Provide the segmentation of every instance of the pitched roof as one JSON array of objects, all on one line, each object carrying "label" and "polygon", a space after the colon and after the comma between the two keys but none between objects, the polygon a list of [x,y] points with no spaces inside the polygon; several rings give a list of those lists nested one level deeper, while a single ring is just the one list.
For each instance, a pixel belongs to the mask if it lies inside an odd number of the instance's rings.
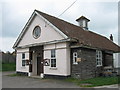
[{"label": "pitched roof", "polygon": [[85,20],[90,21],[90,20],[83,16],[82,16],[77,19],[75,20],[77,21],[85,19]]},{"label": "pitched roof", "polygon": [[75,25],[60,19],[50,15],[44,13],[37,10],[35,10],[31,16],[27,23],[20,34],[13,47],[13,48],[17,47],[17,46],[19,43],[24,34],[25,34],[27,26],[28,25],[31,23],[36,13],[34,12],[37,12],[39,14],[57,28],[65,35],[71,39],[77,39],[78,41],[76,45],[81,46],[81,45],[84,46],[95,48],[103,49],[108,50],[115,52],[120,52],[120,47],[113,42],[109,40],[109,39],[105,37],[95,33],[91,31],[87,31],[83,29],[79,26],[77,26]]},{"label": "pitched roof", "polygon": [[95,33],[91,31],[87,31],[78,26],[75,25],[65,21],[57,18],[53,16],[46,14],[37,10],[34,10],[37,12],[45,18],[56,27],[60,30],[66,35],[70,38],[74,38],[78,40],[80,42],[77,44],[82,44],[82,45],[91,47],[103,49],[112,51],[117,52],[119,52],[120,51],[120,47],[113,42],[107,38],[98,34]]}]

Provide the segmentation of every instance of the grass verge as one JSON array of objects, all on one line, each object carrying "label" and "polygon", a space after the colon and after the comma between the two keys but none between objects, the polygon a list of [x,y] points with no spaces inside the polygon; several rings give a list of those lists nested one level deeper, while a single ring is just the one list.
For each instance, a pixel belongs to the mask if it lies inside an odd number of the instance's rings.
[{"label": "grass verge", "polygon": [[71,82],[78,84],[76,85],[78,85],[82,87],[91,87],[102,86],[107,85],[118,84],[119,83],[120,85],[120,82],[117,81],[120,79],[120,77],[97,77],[95,78],[88,79],[84,80],[81,80],[73,78],[69,78],[65,80]]},{"label": "grass verge", "polygon": [[16,69],[16,67],[15,63],[2,63],[2,71],[15,71]]},{"label": "grass verge", "polygon": [[13,73],[15,74],[6,75],[9,76],[13,77],[18,76],[25,76],[21,74]]}]

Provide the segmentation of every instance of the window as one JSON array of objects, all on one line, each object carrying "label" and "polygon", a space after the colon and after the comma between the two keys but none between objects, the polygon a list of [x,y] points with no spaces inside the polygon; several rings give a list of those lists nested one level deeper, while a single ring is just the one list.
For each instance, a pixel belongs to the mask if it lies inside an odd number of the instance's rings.
[{"label": "window", "polygon": [[22,53],[22,66],[25,66],[25,61],[26,63],[25,57],[25,53]]},{"label": "window", "polygon": [[77,52],[73,52],[73,64],[78,64],[77,61]]},{"label": "window", "polygon": [[87,21],[83,20],[83,27],[86,27],[86,22]]},{"label": "window", "polygon": [[96,50],[96,62],[97,66],[102,66],[102,51]]},{"label": "window", "polygon": [[33,37],[36,39],[40,37],[41,32],[41,28],[38,26],[36,26],[33,31]]},{"label": "window", "polygon": [[56,52],[54,48],[52,51],[51,49],[51,67],[56,67]]}]

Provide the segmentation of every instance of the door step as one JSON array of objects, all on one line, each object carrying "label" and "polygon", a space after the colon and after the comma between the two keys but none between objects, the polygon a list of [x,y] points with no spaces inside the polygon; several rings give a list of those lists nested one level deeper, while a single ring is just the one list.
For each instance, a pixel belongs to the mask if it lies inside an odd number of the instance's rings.
[{"label": "door step", "polygon": [[41,79],[41,77],[39,76],[28,76],[32,78],[37,78]]},{"label": "door step", "polygon": [[42,74],[39,76],[30,76],[28,77],[37,78],[42,78],[40,79],[44,78],[44,74],[40,73]]}]

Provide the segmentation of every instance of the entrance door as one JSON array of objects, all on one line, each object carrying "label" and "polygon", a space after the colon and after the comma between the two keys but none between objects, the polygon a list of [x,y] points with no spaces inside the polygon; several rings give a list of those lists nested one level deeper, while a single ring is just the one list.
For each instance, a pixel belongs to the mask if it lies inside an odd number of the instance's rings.
[{"label": "entrance door", "polygon": [[37,57],[37,75],[41,75],[39,74],[43,73],[43,61],[41,57]]}]

